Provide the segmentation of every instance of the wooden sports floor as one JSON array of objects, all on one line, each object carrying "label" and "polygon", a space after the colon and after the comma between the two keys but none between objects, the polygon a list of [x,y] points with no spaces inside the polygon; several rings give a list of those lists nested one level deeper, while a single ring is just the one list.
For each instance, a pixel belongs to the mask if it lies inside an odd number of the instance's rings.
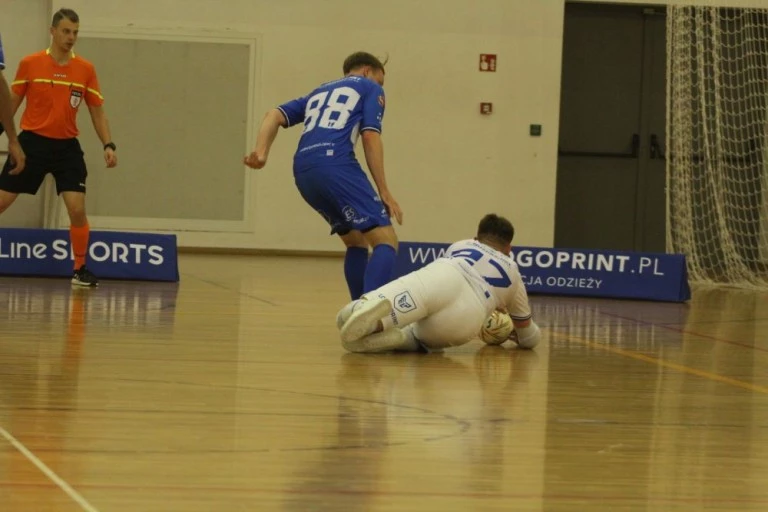
[{"label": "wooden sports floor", "polygon": [[180,284],[104,281],[97,290],[73,290],[66,279],[0,278],[0,512],[427,511],[768,511],[768,294],[730,289],[697,289],[689,304],[532,296],[533,310],[545,336],[543,344],[533,352],[474,343],[436,355],[350,355],[341,350],[334,317],[347,298],[340,259],[182,254]]}]

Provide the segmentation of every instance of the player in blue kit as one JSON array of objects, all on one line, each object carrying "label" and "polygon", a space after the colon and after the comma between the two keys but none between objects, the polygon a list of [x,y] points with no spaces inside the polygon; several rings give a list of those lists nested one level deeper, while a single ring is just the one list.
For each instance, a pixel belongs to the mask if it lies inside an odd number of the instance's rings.
[{"label": "player in blue kit", "polygon": [[[267,113],[262,122],[253,152],[243,160],[247,166],[260,170],[266,164],[271,146],[281,126],[286,128],[302,123],[303,131],[293,161],[293,172],[296,185],[304,200],[331,225],[331,234],[338,234],[347,247],[344,269],[350,295],[354,299],[391,281],[397,248],[397,238],[390,217],[402,224],[402,211],[387,186],[383,164],[382,123],[385,107],[383,85],[385,76],[384,63],[369,53],[357,52],[346,58],[343,65],[344,77],[321,85],[307,95],[283,104]],[[377,195],[355,156],[354,147],[359,137],[362,141],[367,165],[378,190]],[[369,246],[374,248],[369,259]]]}]

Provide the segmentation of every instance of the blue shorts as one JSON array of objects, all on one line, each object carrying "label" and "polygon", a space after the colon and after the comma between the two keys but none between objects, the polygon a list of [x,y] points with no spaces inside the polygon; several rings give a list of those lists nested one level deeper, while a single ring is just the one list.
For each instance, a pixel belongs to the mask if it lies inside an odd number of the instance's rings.
[{"label": "blue shorts", "polygon": [[345,235],[354,229],[365,232],[377,227],[391,225],[391,221],[382,202],[361,167],[352,165],[345,166],[317,167],[304,170],[294,174],[296,185],[304,200],[326,220],[331,227],[331,234]]}]

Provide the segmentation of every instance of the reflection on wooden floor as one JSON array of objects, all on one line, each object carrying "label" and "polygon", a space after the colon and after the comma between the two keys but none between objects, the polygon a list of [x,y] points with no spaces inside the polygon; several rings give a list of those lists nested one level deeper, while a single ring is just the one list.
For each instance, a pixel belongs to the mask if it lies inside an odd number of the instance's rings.
[{"label": "reflection on wooden floor", "polygon": [[533,296],[534,313],[546,336],[535,353],[474,343],[439,355],[346,355],[338,341],[333,317],[346,298],[340,259],[182,255],[180,284],[105,281],[97,290],[71,290],[67,280],[0,278],[0,503],[1,511],[306,511],[463,511],[768,510],[768,295],[730,289],[697,289],[690,304]]}]

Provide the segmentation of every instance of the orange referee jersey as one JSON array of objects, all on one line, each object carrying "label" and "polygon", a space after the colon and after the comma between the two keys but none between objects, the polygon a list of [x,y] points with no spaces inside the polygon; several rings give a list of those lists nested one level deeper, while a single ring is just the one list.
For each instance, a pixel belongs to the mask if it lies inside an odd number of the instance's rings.
[{"label": "orange referee jersey", "polygon": [[20,97],[26,96],[26,107],[21,120],[21,128],[49,138],[64,139],[77,137],[79,133],[76,122],[76,116],[80,105],[83,100],[90,106],[98,106],[103,104],[104,100],[100,92],[97,78],[93,64],[73,53],[68,63],[60,65],[49,55],[49,49],[27,56],[21,61],[11,90]]}]

